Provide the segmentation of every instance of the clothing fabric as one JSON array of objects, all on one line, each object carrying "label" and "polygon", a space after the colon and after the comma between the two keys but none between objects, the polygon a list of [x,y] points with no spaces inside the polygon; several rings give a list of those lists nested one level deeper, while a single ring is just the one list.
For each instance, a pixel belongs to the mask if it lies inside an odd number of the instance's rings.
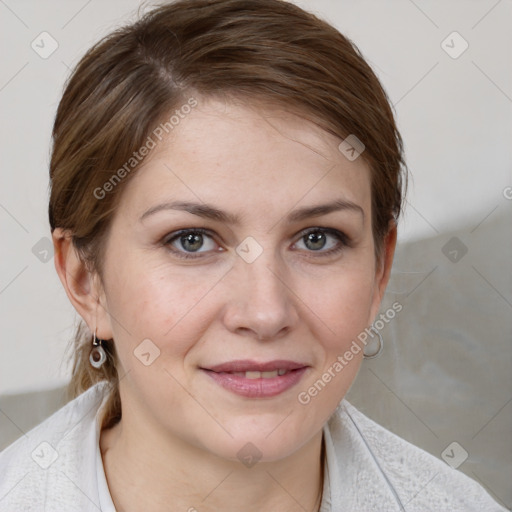
[{"label": "clothing fabric", "polygon": [[[344,399],[323,428],[325,449],[324,484],[320,512],[507,512],[478,483],[421,449],[407,442],[366,417]],[[0,512],[79,512],[89,511],[116,512],[107,484],[99,445],[101,422],[107,399],[107,382],[100,382],[76,398],[0,453]]]}]

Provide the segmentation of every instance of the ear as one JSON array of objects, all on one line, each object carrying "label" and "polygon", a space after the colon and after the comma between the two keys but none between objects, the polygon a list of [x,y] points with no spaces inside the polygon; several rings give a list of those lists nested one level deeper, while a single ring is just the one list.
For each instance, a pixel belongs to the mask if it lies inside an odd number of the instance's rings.
[{"label": "ear", "polygon": [[389,280],[396,246],[397,236],[397,228],[396,223],[393,219],[389,225],[388,233],[385,237],[380,260],[376,262],[376,270],[372,303],[371,307],[370,320],[369,324],[372,324],[377,314]]},{"label": "ear", "polygon": [[86,323],[93,334],[96,327],[97,338],[110,340],[113,336],[107,308],[106,298],[102,284],[97,273],[90,272],[80,257],[72,242],[71,233],[61,228],[56,228],[52,234],[54,249],[54,257],[55,267],[63,286],[70,301],[76,310]]}]

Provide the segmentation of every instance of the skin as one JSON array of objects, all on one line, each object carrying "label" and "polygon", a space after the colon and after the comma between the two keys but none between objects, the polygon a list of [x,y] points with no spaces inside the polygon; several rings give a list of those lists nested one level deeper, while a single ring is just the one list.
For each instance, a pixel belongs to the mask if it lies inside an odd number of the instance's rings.
[{"label": "skin", "polygon": [[[370,171],[362,157],[350,162],[337,148],[341,140],[300,117],[281,110],[200,98],[199,104],[152,153],[125,188],[107,240],[103,279],[87,271],[70,243],[69,234],[58,228],[53,234],[57,272],[74,307],[100,339],[114,339],[120,360],[122,419],[114,428],[102,431],[100,443],[108,485],[118,511],[147,510],[192,510],[205,511],[318,510],[322,481],[322,427],[352,384],[362,360],[362,350],[307,406],[298,402],[298,394],[308,389],[374,320],[388,281],[396,240],[396,227],[392,225],[384,245],[382,261],[375,261],[371,221]],[[288,359],[309,365],[300,383],[273,398],[244,398],[222,388],[200,369],[235,359],[269,360]],[[146,210],[170,200],[206,203],[240,218],[238,225],[203,217],[184,211],[165,209],[139,220]],[[287,217],[298,209],[329,203],[339,199],[357,204],[362,210],[344,209],[291,222]],[[172,234],[184,228],[205,228],[211,233],[191,249]],[[348,246],[326,231],[315,246],[303,238],[306,228],[335,228],[350,238]],[[235,250],[246,237],[253,237],[262,249],[260,257],[248,264]],[[144,338],[159,348],[161,354],[147,367],[133,354]],[[261,460],[249,469],[237,457],[237,452],[250,442],[263,454]],[[188,248],[194,259],[179,258]]]}]

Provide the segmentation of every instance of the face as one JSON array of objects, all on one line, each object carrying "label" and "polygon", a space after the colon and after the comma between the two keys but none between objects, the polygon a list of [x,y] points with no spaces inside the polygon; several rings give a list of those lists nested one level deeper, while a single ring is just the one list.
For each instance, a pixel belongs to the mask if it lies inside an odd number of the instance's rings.
[{"label": "face", "polygon": [[[139,423],[139,428],[233,461],[241,448],[250,442],[261,452],[263,460],[276,460],[290,455],[319,433],[355,378],[362,358],[362,350],[338,372],[332,368],[357,337],[372,321],[380,303],[382,276],[376,266],[371,226],[370,172],[362,157],[350,162],[338,149],[340,140],[299,117],[274,109],[254,108],[212,100],[202,100],[159,145],[127,185],[113,220],[105,252],[102,301],[108,314],[101,322],[102,335],[113,337],[120,361],[123,419]],[[320,378],[324,385],[309,391]]]}]

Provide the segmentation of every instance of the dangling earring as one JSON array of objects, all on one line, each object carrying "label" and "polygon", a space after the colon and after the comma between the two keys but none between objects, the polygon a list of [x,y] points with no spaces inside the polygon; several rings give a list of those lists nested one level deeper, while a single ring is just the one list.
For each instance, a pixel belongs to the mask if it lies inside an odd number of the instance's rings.
[{"label": "dangling earring", "polygon": [[377,334],[378,338],[378,346],[377,350],[372,352],[368,353],[363,350],[363,355],[365,359],[370,359],[378,357],[382,351],[384,342],[383,343],[383,338],[379,330],[377,329],[372,325],[369,330],[372,330]]},{"label": "dangling earring", "polygon": [[105,350],[102,344],[104,340],[98,339],[96,336],[96,330],[95,330],[93,339],[92,343],[93,347],[91,351],[89,359],[91,364],[94,368],[99,369],[103,365],[107,358]]}]

